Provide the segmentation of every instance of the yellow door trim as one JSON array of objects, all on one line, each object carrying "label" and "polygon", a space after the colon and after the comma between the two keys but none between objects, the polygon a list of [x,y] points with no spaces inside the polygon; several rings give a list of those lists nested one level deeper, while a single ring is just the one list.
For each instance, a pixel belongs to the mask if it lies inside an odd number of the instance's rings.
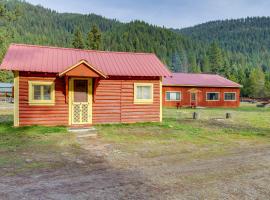
[{"label": "yellow door trim", "polygon": [[71,78],[69,78],[69,83],[67,84],[69,84],[68,88],[69,92],[68,90],[69,94],[68,95],[69,100],[68,98],[69,106],[69,125],[72,125],[72,104],[73,90],[74,90],[73,87],[74,89],[73,83],[73,79]]},{"label": "yellow door trim", "polygon": [[162,107],[163,105],[162,106],[163,102],[163,98],[162,94],[163,96],[162,91],[162,77],[160,77],[160,122],[162,122],[163,118],[163,112]]},{"label": "yellow door trim", "polygon": [[[69,81],[69,125],[84,124],[92,124],[92,78],[70,78]],[[88,82],[88,104],[89,122],[85,123],[78,123],[74,124],[72,123],[72,119],[73,113],[72,106],[74,99],[74,80],[87,80]]]},{"label": "yellow door trim", "polygon": [[14,71],[14,125],[15,127],[19,126],[19,73],[18,71]]}]

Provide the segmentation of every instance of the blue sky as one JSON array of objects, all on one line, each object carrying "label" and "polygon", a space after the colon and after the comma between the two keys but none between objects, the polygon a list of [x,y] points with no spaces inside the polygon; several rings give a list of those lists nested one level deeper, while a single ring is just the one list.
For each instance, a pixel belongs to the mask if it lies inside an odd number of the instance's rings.
[{"label": "blue sky", "polygon": [[98,14],[108,18],[111,18],[119,20],[123,22],[128,22],[135,19],[143,20],[149,23],[161,26],[178,28],[187,27],[212,20],[225,19],[238,18],[250,16],[270,16],[270,0],[26,0],[29,2],[35,4],[39,4],[45,7],[53,9],[59,12],[72,12],[85,14],[92,13]]}]

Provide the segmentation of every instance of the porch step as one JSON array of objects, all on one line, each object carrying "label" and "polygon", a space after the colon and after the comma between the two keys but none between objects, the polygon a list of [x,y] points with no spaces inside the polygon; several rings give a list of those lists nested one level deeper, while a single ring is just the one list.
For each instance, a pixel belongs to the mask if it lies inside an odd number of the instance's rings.
[{"label": "porch step", "polygon": [[71,132],[75,133],[77,136],[77,138],[92,137],[96,137],[97,135],[97,130],[93,127],[89,127],[91,128],[69,128],[68,131]]}]

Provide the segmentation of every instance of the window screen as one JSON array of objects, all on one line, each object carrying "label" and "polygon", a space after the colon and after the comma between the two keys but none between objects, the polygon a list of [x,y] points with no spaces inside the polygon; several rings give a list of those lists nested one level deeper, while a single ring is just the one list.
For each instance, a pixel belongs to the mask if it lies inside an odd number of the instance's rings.
[{"label": "window screen", "polygon": [[50,104],[54,104],[54,84],[53,82],[37,81],[29,81],[29,104],[38,105],[42,105],[42,104],[46,105]]},{"label": "window screen", "polygon": [[88,100],[88,81],[86,80],[74,80],[74,102],[87,102]]},{"label": "window screen", "polygon": [[52,91],[51,87],[53,86],[49,85],[40,85],[36,84],[38,85],[33,85],[33,99],[36,100],[51,100],[51,89]]},{"label": "window screen", "polygon": [[42,96],[41,91],[41,85],[35,85],[33,86],[34,94],[34,100],[41,100]]},{"label": "window screen", "polygon": [[213,93],[207,93],[207,100],[212,101],[220,100],[219,99],[219,93],[215,92],[211,92]]},{"label": "window screen", "polygon": [[166,100],[171,101],[177,101],[178,100],[179,102],[180,98],[180,92],[166,92]]},{"label": "window screen", "polygon": [[43,99],[46,100],[51,100],[51,86],[49,85],[44,85],[43,88]]},{"label": "window screen", "polygon": [[224,96],[224,100],[226,100],[231,101],[236,100],[236,94],[234,93],[225,93]]},{"label": "window screen", "polygon": [[137,86],[137,94],[136,98],[139,99],[152,99],[152,90],[151,86]]}]

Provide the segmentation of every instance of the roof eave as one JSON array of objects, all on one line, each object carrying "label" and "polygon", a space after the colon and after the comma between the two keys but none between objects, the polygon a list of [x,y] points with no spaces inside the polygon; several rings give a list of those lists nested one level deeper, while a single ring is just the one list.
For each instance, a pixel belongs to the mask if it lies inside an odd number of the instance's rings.
[{"label": "roof eave", "polygon": [[240,88],[244,87],[242,85],[236,86],[224,86],[210,85],[195,85],[181,84],[163,84],[163,86],[176,86],[191,87],[213,87],[228,88]]}]

